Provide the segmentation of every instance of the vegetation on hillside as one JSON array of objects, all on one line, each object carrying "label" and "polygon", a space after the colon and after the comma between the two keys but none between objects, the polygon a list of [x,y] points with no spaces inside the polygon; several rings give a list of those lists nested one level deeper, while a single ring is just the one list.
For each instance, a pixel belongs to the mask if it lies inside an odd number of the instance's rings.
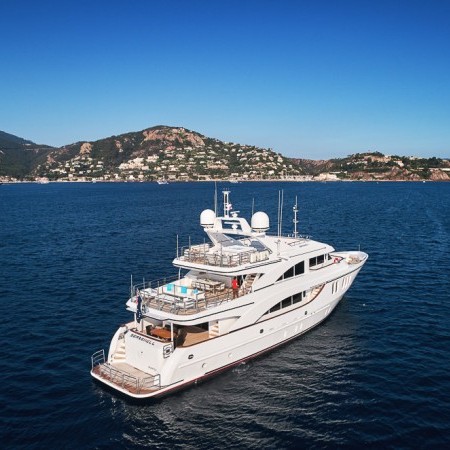
[{"label": "vegetation on hillside", "polygon": [[44,177],[54,180],[79,181],[100,180],[151,180],[166,178],[174,180],[234,179],[253,180],[276,179],[332,179],[369,180],[373,179],[416,180],[421,179],[444,180],[450,179],[450,164],[448,160],[434,157],[426,158],[399,156],[388,156],[378,152],[355,153],[344,158],[325,160],[291,159],[269,149],[221,141],[181,127],[156,126],[137,132],[131,132],[90,142],[79,142],[59,148],[39,145],[8,133],[0,132],[0,176],[21,179]]}]

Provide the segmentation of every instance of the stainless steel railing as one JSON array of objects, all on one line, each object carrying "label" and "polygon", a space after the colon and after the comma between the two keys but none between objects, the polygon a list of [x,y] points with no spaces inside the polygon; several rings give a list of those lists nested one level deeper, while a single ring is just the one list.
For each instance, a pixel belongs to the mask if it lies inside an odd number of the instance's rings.
[{"label": "stainless steel railing", "polygon": [[137,377],[115,367],[105,361],[105,354],[103,349],[96,352],[91,356],[92,370],[94,370],[102,377],[116,385],[125,389],[135,391],[138,395],[144,390],[160,389],[161,385],[160,374],[151,375],[147,377]]}]

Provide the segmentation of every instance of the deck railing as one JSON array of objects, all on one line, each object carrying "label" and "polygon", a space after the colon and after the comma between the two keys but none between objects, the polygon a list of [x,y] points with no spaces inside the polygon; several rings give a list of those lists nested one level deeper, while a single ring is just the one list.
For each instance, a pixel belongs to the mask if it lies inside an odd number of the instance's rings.
[{"label": "deck railing", "polygon": [[171,283],[179,279],[179,275],[174,275],[162,278],[156,280],[146,281],[145,280],[141,283],[134,284],[132,287],[133,296],[137,289],[141,290],[146,289],[156,289],[161,288],[165,285],[169,283]]},{"label": "deck railing", "polygon": [[137,377],[117,368],[105,361],[105,356],[104,349],[96,352],[91,356],[92,370],[105,379],[120,387],[134,392],[139,394],[144,390],[160,389],[161,385],[160,374],[151,375],[147,377]]},{"label": "deck railing", "polygon": [[244,264],[253,263],[269,259],[269,251],[265,249],[261,251],[255,250],[250,250],[246,252],[241,252],[237,254],[227,254],[223,250],[218,250],[212,253],[208,250],[206,248],[202,250],[191,247],[182,247],[178,260],[211,266],[226,267],[236,267]]},{"label": "deck railing", "polygon": [[[232,300],[232,290],[228,288],[224,288],[215,292],[198,290],[198,293],[192,296],[183,297],[175,295],[169,295],[163,292],[159,292],[155,289],[150,290],[140,291],[141,298],[143,299],[142,308],[144,314],[147,312],[146,307],[162,310],[164,309],[176,314],[192,314],[221,304]],[[246,290],[242,293],[247,293],[251,290]]]}]

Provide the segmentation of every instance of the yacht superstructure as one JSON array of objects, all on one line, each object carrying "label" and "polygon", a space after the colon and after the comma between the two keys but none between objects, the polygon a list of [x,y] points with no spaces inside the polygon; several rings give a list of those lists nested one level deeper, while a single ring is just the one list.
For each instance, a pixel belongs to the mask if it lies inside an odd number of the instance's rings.
[{"label": "yacht superstructure", "polygon": [[129,397],[142,398],[161,396],[224,370],[291,340],[322,322],[333,310],[349,288],[368,257],[366,253],[359,251],[336,252],[332,246],[298,235],[296,228],[293,236],[268,235],[269,217],[263,212],[254,212],[250,224],[231,208],[228,191],[224,191],[224,216],[218,216],[214,210],[203,210],[199,221],[211,242],[180,248],[172,264],[186,274],[133,286],[126,307],[134,315],[134,320],[119,327],[113,337],[106,355],[103,349],[92,355],[92,377]]}]

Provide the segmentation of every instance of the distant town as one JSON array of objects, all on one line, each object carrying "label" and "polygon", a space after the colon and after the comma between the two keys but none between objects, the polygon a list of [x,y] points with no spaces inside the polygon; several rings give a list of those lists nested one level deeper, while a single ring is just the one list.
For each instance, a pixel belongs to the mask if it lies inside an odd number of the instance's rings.
[{"label": "distant town", "polygon": [[0,182],[36,181],[40,182],[55,181],[66,182],[165,181],[169,182],[226,180],[237,181],[283,180],[288,181],[415,181],[425,180],[434,181],[450,181],[450,161],[446,159],[410,156],[384,155],[377,151],[354,154],[344,158],[318,161],[298,158],[289,158],[270,149],[222,141],[179,127],[158,126],[138,132],[134,132],[90,142],[80,142],[57,148],[38,144],[0,131]]}]

